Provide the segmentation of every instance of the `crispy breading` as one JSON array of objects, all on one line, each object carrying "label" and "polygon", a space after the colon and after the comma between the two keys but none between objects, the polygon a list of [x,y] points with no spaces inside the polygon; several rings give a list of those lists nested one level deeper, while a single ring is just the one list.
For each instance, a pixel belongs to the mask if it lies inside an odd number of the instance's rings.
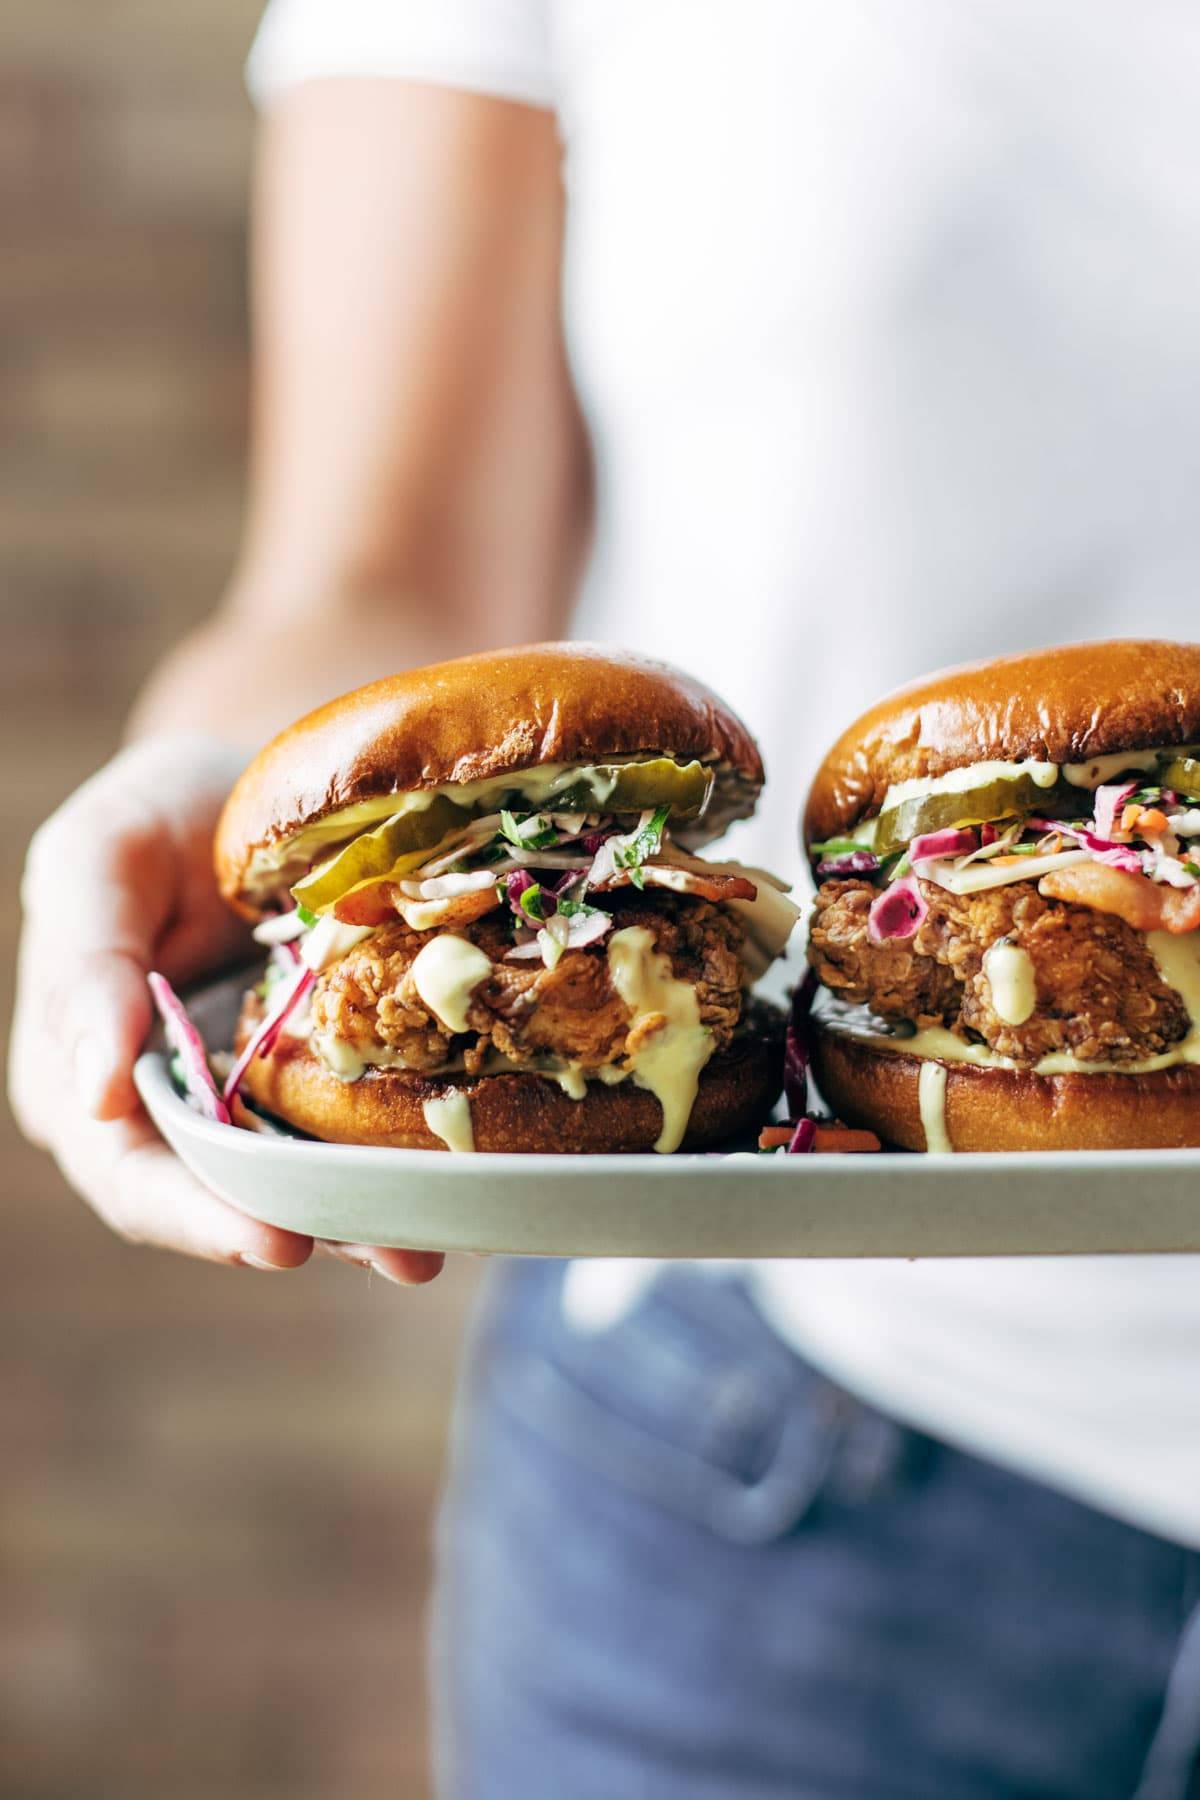
[{"label": "crispy breading", "polygon": [[841,998],[857,1004],[869,1004],[882,1018],[909,1021],[920,1027],[941,1024],[958,1012],[960,1001],[959,983],[952,969],[941,966],[932,955],[918,953],[914,940],[875,943],[868,937],[868,910],[878,891],[864,880],[829,880],[819,890],[812,922],[808,957],[821,982]]},{"label": "crispy breading", "polygon": [[[493,971],[474,991],[467,1011],[470,1033],[454,1035],[429,1013],[412,980],[411,967],[418,953],[435,933],[414,931],[399,919],[382,926],[319,977],[312,1002],[314,1027],[358,1047],[383,1043],[401,1058],[401,1066],[428,1072],[461,1055],[468,1069],[478,1069],[492,1047],[517,1064],[548,1057],[596,1068],[619,1062],[625,1057],[629,1009],[610,984],[605,943],[565,951],[553,970],[538,962],[505,962],[505,954],[513,945],[508,916],[495,912],[458,929],[492,959]],[[696,987],[701,1020],[712,1029],[719,1049],[727,1046],[741,1011],[741,922],[721,907],[690,896],[623,894],[607,903],[616,929],[639,924],[651,930],[657,949],[670,958],[674,975]]]},{"label": "crispy breading", "polygon": [[[1163,981],[1142,935],[1115,915],[1045,898],[1030,881],[959,897],[927,881],[919,885],[930,910],[911,941],[874,944],[867,933],[867,911],[876,891],[863,881],[829,880],[818,892],[808,957],[823,984],[852,1002],[867,1004],[884,1018],[945,1026],[1023,1064],[1065,1050],[1083,1061],[1133,1062],[1160,1054],[1186,1035],[1190,1021],[1180,996]],[[1003,938],[1027,953],[1033,966],[1037,1002],[1032,1016],[1020,1026],[1007,1023],[997,1015],[982,960],[987,950]]]}]

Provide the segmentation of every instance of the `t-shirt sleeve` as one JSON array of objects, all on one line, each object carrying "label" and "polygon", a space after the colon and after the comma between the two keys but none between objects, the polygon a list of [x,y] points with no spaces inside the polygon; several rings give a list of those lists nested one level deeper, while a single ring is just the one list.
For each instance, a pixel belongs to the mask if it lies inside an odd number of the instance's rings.
[{"label": "t-shirt sleeve", "polygon": [[555,106],[546,8],[550,0],[269,0],[248,58],[246,80],[255,103],[264,107],[278,94],[303,81],[331,76],[400,77],[484,93],[547,108]]}]

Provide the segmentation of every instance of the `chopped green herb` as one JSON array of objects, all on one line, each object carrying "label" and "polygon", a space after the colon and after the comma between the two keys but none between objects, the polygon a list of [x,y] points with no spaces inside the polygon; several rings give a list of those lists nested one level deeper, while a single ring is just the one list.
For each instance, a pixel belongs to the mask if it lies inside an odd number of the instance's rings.
[{"label": "chopped green herb", "polygon": [[661,845],[663,832],[671,810],[669,805],[663,805],[655,810],[650,819],[635,832],[627,845],[616,851],[614,859],[617,866],[628,871],[632,884],[640,890],[644,888],[644,879],[641,866],[645,859],[657,853]]},{"label": "chopped green herb", "polygon": [[315,927],[319,922],[318,916],[309,909],[302,903],[298,903],[296,909],[298,916],[303,924],[308,927]]},{"label": "chopped green herb", "polygon": [[562,897],[557,902],[557,911],[559,915],[568,918],[595,914],[602,910],[583,901]]},{"label": "chopped green herb", "polygon": [[545,917],[542,905],[542,891],[540,884],[534,883],[522,891],[519,897],[519,907],[527,918],[540,924]]},{"label": "chopped green herb", "polygon": [[557,843],[559,834],[553,826],[542,823],[543,815],[539,813],[525,814],[519,820],[511,811],[502,810],[500,814],[501,822],[501,835],[513,846],[521,850],[545,848]]}]

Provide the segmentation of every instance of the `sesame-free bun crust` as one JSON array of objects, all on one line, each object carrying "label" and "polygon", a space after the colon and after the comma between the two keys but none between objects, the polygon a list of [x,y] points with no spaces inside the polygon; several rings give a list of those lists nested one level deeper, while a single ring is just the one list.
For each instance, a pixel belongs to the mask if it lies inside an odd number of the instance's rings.
[{"label": "sesame-free bun crust", "polygon": [[821,841],[847,830],[862,817],[878,810],[890,785],[906,780],[936,778],[960,767],[989,760],[1077,763],[1122,750],[1192,743],[1200,739],[1200,645],[1159,640],[1113,640],[1044,649],[940,671],[881,700],[848,728],[829,752],[814,780],[805,814],[806,842]]},{"label": "sesame-free bun crust", "polygon": [[651,754],[712,763],[716,773],[712,833],[752,811],[764,777],[756,743],[738,717],[703,685],[674,669],[604,645],[550,643],[493,651],[391,676],[334,700],[279,734],[247,767],[229,798],[217,830],[214,857],[223,897],[249,917],[258,912],[261,895],[246,888],[254,853],[285,842],[304,828],[364,800],[512,773],[549,763],[585,764],[615,757]]},{"label": "sesame-free bun crust", "polygon": [[[582,1100],[573,1100],[552,1080],[536,1074],[506,1073],[476,1077],[426,1075],[370,1068],[357,1082],[341,1083],[302,1041],[283,1036],[270,1056],[252,1063],[244,1076],[243,1092],[253,1102],[298,1129],[329,1142],[413,1149],[447,1149],[425,1122],[423,1102],[460,1090],[468,1095],[476,1151],[534,1153],[624,1153],[652,1150],[662,1126],[662,1111],[655,1097],[629,1080],[611,1088],[592,1081]],[[755,1002],[745,1030],[704,1068],[683,1149],[701,1149],[757,1127],[765,1120],[782,1086],[782,1017],[775,1009]],[[250,1011],[239,1028],[239,1043],[244,1041]]]},{"label": "sesame-free bun crust", "polygon": [[[1182,1065],[1145,1074],[1082,1074],[1038,1075],[1034,1072],[946,1062],[945,1122],[954,1151],[1091,1150],[1176,1148],[1200,1146],[1200,1065]],[[927,1148],[917,1092],[923,1058],[884,1047],[814,1020],[812,1067],[818,1086],[834,1114],[851,1125],[873,1130],[886,1144],[917,1152]]]}]

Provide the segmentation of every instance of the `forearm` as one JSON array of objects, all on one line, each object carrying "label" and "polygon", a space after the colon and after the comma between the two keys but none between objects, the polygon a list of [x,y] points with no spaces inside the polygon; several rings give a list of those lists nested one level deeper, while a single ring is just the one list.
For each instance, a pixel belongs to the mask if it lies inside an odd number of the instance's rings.
[{"label": "forearm", "polygon": [[[336,695],[382,675],[488,646],[493,640],[488,617],[471,607],[456,607],[446,599],[423,601],[401,592],[366,595],[346,586],[285,616],[254,593],[231,595],[209,621],[179,644],[151,676],[132,709],[126,735],[133,739],[158,732],[199,729],[250,752],[299,716]],[[546,633],[557,624],[547,616]]]},{"label": "forearm", "polygon": [[[373,677],[470,651],[561,634],[587,535],[591,493],[589,457],[560,339],[559,300],[562,212],[558,141],[551,116],[523,106],[416,84],[332,81],[305,85],[274,108],[263,131],[256,182],[253,245],[255,346],[250,499],[246,537],[230,593],[213,618],[164,661],[133,710],[130,734],[199,727],[250,749],[308,709]],[[382,205],[377,179],[384,167],[394,173]]]}]

